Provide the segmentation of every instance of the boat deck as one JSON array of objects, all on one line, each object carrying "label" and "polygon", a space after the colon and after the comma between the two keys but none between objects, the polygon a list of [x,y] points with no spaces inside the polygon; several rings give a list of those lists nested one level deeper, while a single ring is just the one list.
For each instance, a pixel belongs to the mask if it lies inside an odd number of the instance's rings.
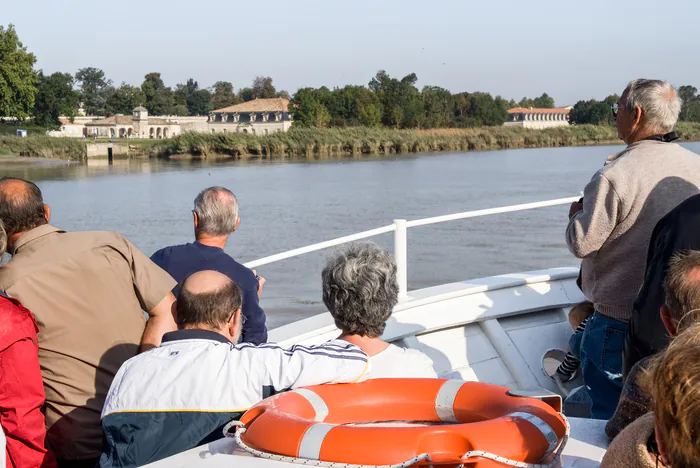
[{"label": "boat deck", "polygon": [[[216,441],[159,461],[146,466],[150,468],[183,468],[195,466],[201,468],[229,468],[233,466],[237,468],[291,468],[293,464],[255,457],[238,447],[232,437]],[[571,430],[571,437],[562,455],[560,467],[565,468],[590,468],[598,466],[609,443],[603,432],[604,421],[570,418]]]}]

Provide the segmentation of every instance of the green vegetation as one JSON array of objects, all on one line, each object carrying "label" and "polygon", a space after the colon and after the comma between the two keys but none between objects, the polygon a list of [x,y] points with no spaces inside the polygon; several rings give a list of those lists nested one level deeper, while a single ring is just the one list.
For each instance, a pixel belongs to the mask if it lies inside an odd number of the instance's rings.
[{"label": "green vegetation", "polygon": [[[260,136],[238,133],[217,134],[185,133],[168,140],[159,140],[159,144],[151,151],[159,156],[169,156],[181,154],[189,154],[206,156],[225,155],[237,158],[256,157],[275,159],[322,159],[326,158],[376,154],[394,154],[443,151],[464,151],[521,148],[553,147],[602,144],[620,144],[615,128],[611,126],[578,125],[569,127],[558,127],[542,130],[534,130],[512,127],[495,127],[475,129],[398,130],[378,127],[320,128],[293,128],[288,132]],[[680,123],[678,129],[684,140],[692,141],[700,140],[700,124]]]},{"label": "green vegetation", "polygon": [[19,40],[13,25],[10,24],[8,28],[0,27],[0,117],[10,117],[22,120],[29,116],[33,108],[37,90],[35,85],[37,81],[37,74],[33,68],[36,58],[33,54],[29,53]]},{"label": "green vegetation", "polygon": [[87,155],[86,145],[84,141],[71,138],[58,138],[41,135],[32,135],[25,138],[19,138],[15,136],[0,136],[0,151],[6,155],[17,155],[35,157],[39,157],[49,159],[84,160]]},{"label": "green vegetation", "polygon": [[618,102],[620,98],[617,94],[606,97],[603,101],[591,100],[577,102],[573,107],[570,114],[570,121],[575,124],[588,124],[599,125],[603,124],[614,125],[612,114],[612,106]]},{"label": "green vegetation", "polygon": [[46,129],[57,129],[60,127],[59,120],[59,115],[74,117],[79,104],[79,93],[73,89],[73,79],[71,75],[67,73],[56,72],[49,76],[44,75],[42,71],[39,72],[38,92],[36,96],[34,110],[34,124]]},{"label": "green vegetation", "polygon": [[[541,130],[532,130],[515,127],[487,127],[475,129],[390,129],[382,127],[310,128],[293,128],[289,131],[259,136],[241,133],[184,133],[171,139],[159,140],[116,139],[114,144],[129,144],[131,154],[153,157],[168,157],[182,155],[217,157],[281,159],[325,159],[361,156],[453,151],[478,151],[504,149],[557,147],[608,144],[621,144],[614,127],[607,125],[578,125],[567,127],[558,127]],[[13,137],[15,126],[0,125],[0,155],[18,155],[59,159],[84,160],[87,154],[86,146],[94,141],[69,138],[57,138],[34,134],[26,138]],[[684,141],[700,141],[700,123],[681,122],[676,128]]]}]

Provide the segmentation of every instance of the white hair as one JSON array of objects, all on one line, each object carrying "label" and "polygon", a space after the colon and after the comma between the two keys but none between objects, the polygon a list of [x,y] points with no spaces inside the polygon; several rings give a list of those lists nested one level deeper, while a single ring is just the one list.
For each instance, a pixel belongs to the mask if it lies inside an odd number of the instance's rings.
[{"label": "white hair", "polygon": [[629,112],[633,112],[637,105],[645,112],[647,127],[655,133],[666,133],[672,131],[678,119],[681,109],[682,102],[677,92],[668,82],[660,80],[639,79],[629,82],[623,94],[622,104]]},{"label": "white hair", "polygon": [[223,187],[215,186],[206,189],[199,193],[194,202],[194,212],[197,213],[199,220],[198,232],[206,233],[212,235],[228,235],[233,231],[238,217],[238,202],[236,196],[229,190]]}]

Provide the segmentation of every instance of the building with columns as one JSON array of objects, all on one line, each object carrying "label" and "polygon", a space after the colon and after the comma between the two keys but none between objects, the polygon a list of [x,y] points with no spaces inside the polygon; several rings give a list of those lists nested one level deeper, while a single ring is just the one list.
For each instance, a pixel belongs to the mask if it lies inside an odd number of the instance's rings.
[{"label": "building with columns", "polygon": [[113,116],[92,121],[84,124],[86,137],[109,138],[113,137],[118,138],[140,138],[144,139],[151,138],[168,138],[177,134],[181,133],[181,127],[179,122],[160,117],[149,117],[147,109],[140,106],[134,109],[131,116],[127,116],[119,114]]},{"label": "building with columns", "polygon": [[569,125],[569,116],[572,106],[553,108],[515,108],[508,110],[508,119],[504,125],[509,126],[520,127],[534,129],[541,129]]},{"label": "building with columns", "polygon": [[247,133],[262,135],[288,131],[292,124],[292,116],[289,110],[289,100],[281,98],[258,99],[212,111],[206,116],[149,116],[147,109],[141,106],[134,108],[131,115],[118,114],[109,117],[93,116],[77,116],[71,120],[65,116],[60,116],[61,127],[59,131],[49,132],[51,136],[64,137],[107,138],[127,138],[154,139],[169,138],[185,132],[216,133]]}]

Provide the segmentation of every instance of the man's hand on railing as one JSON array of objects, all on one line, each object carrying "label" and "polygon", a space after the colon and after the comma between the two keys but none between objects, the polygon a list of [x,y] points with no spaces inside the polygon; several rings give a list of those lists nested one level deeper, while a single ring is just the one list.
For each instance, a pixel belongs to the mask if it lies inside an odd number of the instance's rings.
[{"label": "man's hand on railing", "polygon": [[258,296],[261,296],[263,289],[263,287],[266,281],[264,277],[258,276],[256,271],[254,268],[252,271],[256,277],[258,281]]}]

